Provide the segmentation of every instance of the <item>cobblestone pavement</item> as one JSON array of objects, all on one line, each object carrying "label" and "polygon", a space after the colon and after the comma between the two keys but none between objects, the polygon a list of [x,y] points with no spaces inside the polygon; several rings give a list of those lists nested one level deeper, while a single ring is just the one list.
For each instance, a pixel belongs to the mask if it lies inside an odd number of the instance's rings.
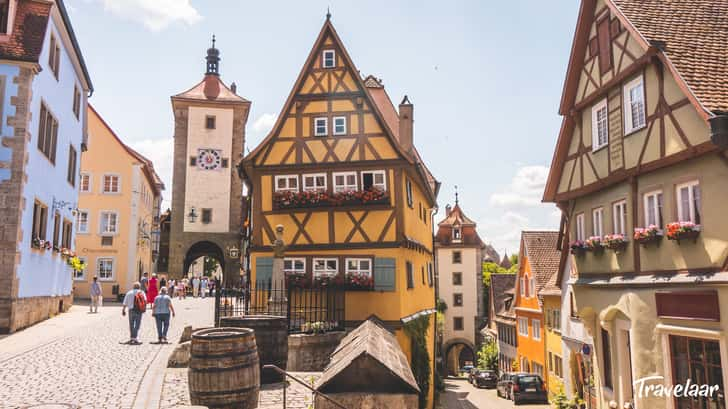
[{"label": "cobblestone pavement", "polygon": [[[175,369],[169,368],[165,375],[162,398],[160,405],[160,409],[167,409],[172,408],[178,405],[190,405],[189,394],[187,379],[187,368]],[[286,391],[286,408],[291,409],[307,409],[313,400],[311,392],[296,382],[290,381]],[[262,385],[259,396],[259,409],[279,409],[283,408],[283,383]],[[320,377],[320,373],[292,373],[292,375],[310,384],[315,381]]]},{"label": "cobblestone pavement", "polygon": [[[442,409],[477,409],[481,408],[496,409],[510,409],[516,407],[512,401],[498,397],[495,389],[484,389],[476,388],[465,379],[459,379],[449,378],[445,380],[446,388],[445,392],[440,395],[440,404]],[[542,409],[549,409],[549,404],[530,404],[526,405],[519,405],[518,408]]]},{"label": "cobblestone pavement", "polygon": [[[122,345],[128,338],[128,319],[121,316],[119,304],[103,306],[98,314],[88,314],[88,306],[75,305],[66,313],[40,323],[28,329],[0,339],[0,408],[20,408],[43,404],[64,404],[82,408],[151,408],[159,406],[167,358],[175,345],[159,345],[149,343],[156,340],[156,331],[153,318],[149,312],[144,315],[140,338],[144,343],[138,346]],[[189,299],[173,301],[178,315],[173,319],[168,337],[171,341],[177,341],[185,324],[197,327],[212,325],[213,315],[213,299]]]}]

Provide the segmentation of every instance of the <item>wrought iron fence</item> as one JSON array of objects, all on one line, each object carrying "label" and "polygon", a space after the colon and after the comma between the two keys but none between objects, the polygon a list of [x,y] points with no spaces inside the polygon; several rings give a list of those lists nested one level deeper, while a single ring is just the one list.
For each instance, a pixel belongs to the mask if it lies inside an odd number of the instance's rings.
[{"label": "wrought iron fence", "polygon": [[[215,325],[219,326],[221,318],[229,316],[262,315],[278,315],[287,317],[289,333],[312,332],[320,332],[344,329],[345,309],[345,290],[333,288],[287,288],[284,283],[276,283],[269,280],[257,282],[244,288],[222,288],[216,283],[214,319]],[[288,300],[284,303],[277,303],[276,300]]]}]

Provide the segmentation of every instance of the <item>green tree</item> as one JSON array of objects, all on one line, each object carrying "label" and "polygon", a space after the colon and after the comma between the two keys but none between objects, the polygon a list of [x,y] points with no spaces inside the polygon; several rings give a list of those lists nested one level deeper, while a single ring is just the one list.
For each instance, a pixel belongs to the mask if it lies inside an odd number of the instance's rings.
[{"label": "green tree", "polygon": [[204,259],[203,274],[206,276],[210,277],[217,271],[219,264],[218,260],[212,257],[207,257],[207,255]]},{"label": "green tree", "polygon": [[482,345],[480,349],[477,353],[478,361],[478,366],[480,369],[493,370],[498,370],[498,347],[494,341],[489,341]]}]

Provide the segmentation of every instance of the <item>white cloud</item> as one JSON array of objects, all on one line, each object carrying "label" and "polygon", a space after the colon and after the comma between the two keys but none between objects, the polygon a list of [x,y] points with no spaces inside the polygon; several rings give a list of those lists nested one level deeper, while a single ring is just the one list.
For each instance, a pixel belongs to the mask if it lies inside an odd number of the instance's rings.
[{"label": "white cloud", "polygon": [[523,166],[518,169],[507,190],[502,192],[493,193],[490,197],[490,204],[499,207],[528,207],[537,206],[541,203],[541,199],[549,171],[548,167],[537,165]]},{"label": "white cloud", "polygon": [[162,192],[164,200],[162,206],[162,212],[171,206],[173,155],[174,147],[173,138],[163,138],[161,139],[147,139],[129,143],[130,146],[150,160],[151,160],[157,173],[165,184],[166,190]]},{"label": "white cloud", "polygon": [[166,28],[173,23],[180,22],[190,25],[197,23],[202,17],[197,10],[190,4],[190,0],[94,0],[102,3],[107,11],[124,18],[135,21],[140,22],[151,31],[160,31]]},{"label": "white cloud", "polygon": [[258,117],[255,121],[253,125],[253,130],[257,133],[263,134],[267,134],[271,129],[274,125],[277,118],[275,114],[268,113],[264,113]]}]

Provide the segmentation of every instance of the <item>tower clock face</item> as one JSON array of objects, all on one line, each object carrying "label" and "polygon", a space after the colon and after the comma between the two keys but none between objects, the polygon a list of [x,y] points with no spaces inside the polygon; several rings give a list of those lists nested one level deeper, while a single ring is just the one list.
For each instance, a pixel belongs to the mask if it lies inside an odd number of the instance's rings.
[{"label": "tower clock face", "polygon": [[206,170],[216,170],[221,168],[222,160],[221,150],[209,149],[199,149],[198,151],[197,164],[199,169]]}]

